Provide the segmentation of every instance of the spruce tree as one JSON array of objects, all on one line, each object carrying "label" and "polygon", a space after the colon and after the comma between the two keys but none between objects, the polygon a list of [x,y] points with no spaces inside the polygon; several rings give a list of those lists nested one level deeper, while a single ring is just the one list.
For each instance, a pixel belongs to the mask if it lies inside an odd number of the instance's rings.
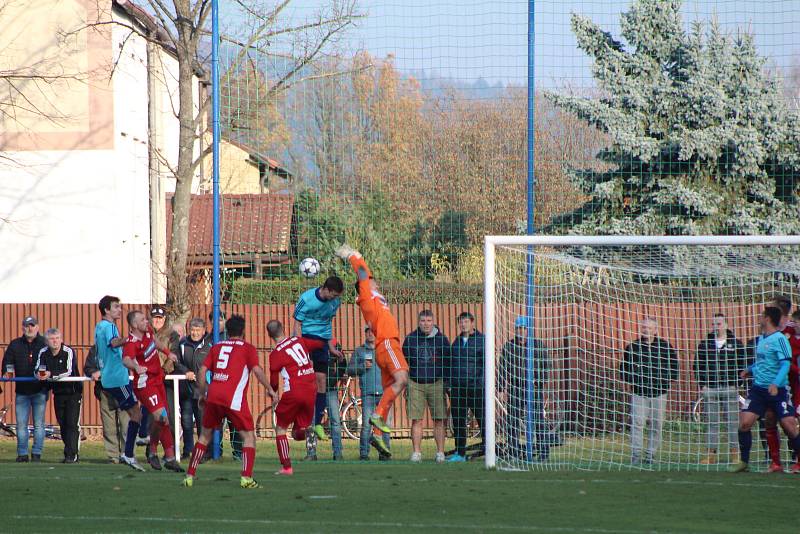
[{"label": "spruce tree", "polygon": [[549,92],[545,95],[558,106],[606,133],[611,143],[596,155],[605,171],[570,168],[566,170],[590,200],[575,211],[555,217],[544,231],[575,234],[740,235],[800,233],[800,207],[796,198],[800,171],[800,121],[783,99],[779,81],[766,70],[766,60],[758,55],[751,33],[727,34],[715,23],[693,23],[686,32],[680,12],[681,0],[636,0],[621,19],[623,43],[585,17],[573,14],[571,25],[580,49],[593,58],[593,72],[601,97],[593,98]]}]

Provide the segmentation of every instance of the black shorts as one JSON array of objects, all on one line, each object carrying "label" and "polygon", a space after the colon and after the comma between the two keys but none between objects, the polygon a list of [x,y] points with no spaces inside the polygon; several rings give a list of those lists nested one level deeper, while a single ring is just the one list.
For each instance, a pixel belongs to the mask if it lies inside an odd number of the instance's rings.
[{"label": "black shorts", "polygon": [[310,355],[315,372],[324,373],[327,375],[330,357],[330,351],[328,343],[328,340],[321,337],[309,334],[307,334],[302,337],[309,339],[321,341],[325,341],[325,344],[322,348],[312,351]]}]

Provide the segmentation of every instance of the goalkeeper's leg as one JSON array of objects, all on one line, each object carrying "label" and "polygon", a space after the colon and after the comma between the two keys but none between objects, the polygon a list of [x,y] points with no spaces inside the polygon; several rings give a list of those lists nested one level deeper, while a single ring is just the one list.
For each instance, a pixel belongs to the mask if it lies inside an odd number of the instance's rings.
[{"label": "goalkeeper's leg", "polygon": [[[388,413],[397,397],[402,394],[408,383],[408,366],[397,339],[382,339],[376,346],[376,362],[381,369],[383,386],[384,391],[371,421],[379,432],[388,432],[389,428],[385,423]],[[375,424],[379,419],[383,424]]]}]

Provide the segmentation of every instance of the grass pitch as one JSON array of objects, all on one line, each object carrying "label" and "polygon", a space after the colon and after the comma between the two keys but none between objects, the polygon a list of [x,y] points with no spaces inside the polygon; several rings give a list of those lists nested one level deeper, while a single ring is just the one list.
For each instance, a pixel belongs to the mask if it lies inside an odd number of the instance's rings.
[{"label": "grass pitch", "polygon": [[[4,438],[0,442],[0,532],[410,532],[508,531],[602,533],[698,532],[703,533],[759,532],[797,532],[795,499],[800,489],[800,476],[755,474],[734,475],[718,472],[544,471],[532,472],[487,471],[481,463],[438,465],[429,460],[417,466],[406,462],[410,442],[397,439],[392,445],[399,460],[386,463],[357,461],[356,444],[346,440],[347,462],[294,462],[295,476],[288,478],[273,476],[278,467],[273,441],[260,440],[254,476],[266,487],[260,490],[239,489],[239,464],[228,458],[201,466],[193,489],[179,487],[181,476],[170,472],[134,473],[130,468],[105,463],[100,443],[84,442],[80,465],[59,465],[61,443],[48,440],[42,464],[15,464],[15,442]],[[293,458],[301,457],[301,448],[294,446]],[[432,451],[426,449],[426,458],[433,458]]]}]

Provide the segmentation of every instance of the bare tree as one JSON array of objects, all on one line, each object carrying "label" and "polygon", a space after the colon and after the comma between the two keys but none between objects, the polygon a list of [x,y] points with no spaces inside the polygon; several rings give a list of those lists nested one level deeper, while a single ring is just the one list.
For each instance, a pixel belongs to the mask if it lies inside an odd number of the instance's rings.
[{"label": "bare tree", "polygon": [[[199,103],[194,99],[193,76],[206,74],[209,70],[211,0],[146,0],[147,11],[156,21],[144,32],[130,25],[131,31],[174,51],[178,65],[178,104],[176,113],[180,128],[177,164],[170,168],[177,184],[172,201],[172,219],[170,247],[167,253],[167,302],[171,315],[177,319],[184,319],[189,315],[191,301],[187,278],[189,223],[192,183],[198,166],[211,151],[211,145],[199,151],[197,140],[206,135],[210,124],[207,118],[211,105],[209,96],[202,95]],[[273,101],[295,84],[307,79],[337,75],[337,73],[312,71],[311,67],[335,45],[340,35],[360,17],[355,0],[331,0],[329,4],[303,20],[292,19],[289,9],[293,0],[233,0],[222,4],[226,9],[224,20],[235,20],[220,36],[222,44],[235,50],[232,60],[224,67],[221,84],[243,74],[256,77],[264,90],[260,95],[263,101]],[[253,57],[269,59],[276,74],[254,72]],[[109,21],[105,24],[123,24],[118,21]]]}]

